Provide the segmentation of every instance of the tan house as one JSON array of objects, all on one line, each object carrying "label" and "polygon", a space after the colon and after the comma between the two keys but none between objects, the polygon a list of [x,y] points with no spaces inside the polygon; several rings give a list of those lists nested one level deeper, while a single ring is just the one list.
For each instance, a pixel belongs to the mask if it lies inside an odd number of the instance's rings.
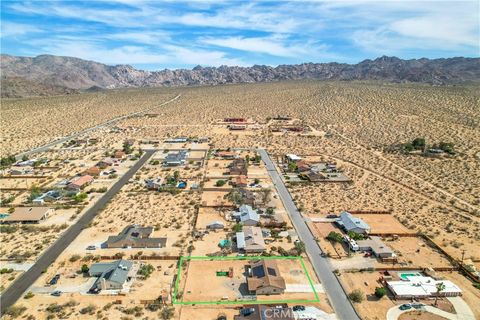
[{"label": "tan house", "polygon": [[247,181],[247,177],[245,175],[241,175],[239,176],[234,178],[233,183],[234,186],[237,187],[247,187],[248,183]]},{"label": "tan house", "polygon": [[286,284],[284,278],[280,274],[277,264],[275,260],[267,259],[263,259],[258,261],[251,264],[249,274],[247,278],[247,286],[249,291],[257,295],[267,295],[282,294],[286,288]]},{"label": "tan house", "polygon": [[124,151],[118,150],[116,152],[115,150],[114,157],[114,158],[119,159],[125,159],[126,157],[126,153]]},{"label": "tan house", "polygon": [[238,153],[231,151],[220,151],[216,153],[216,156],[225,159],[235,159],[239,157]]},{"label": "tan house", "polygon": [[236,235],[237,249],[246,253],[260,253],[265,251],[266,247],[262,233],[261,228],[253,226],[244,226],[241,232],[237,232]]},{"label": "tan house", "polygon": [[99,176],[101,172],[101,169],[95,166],[94,166],[87,169],[83,172],[82,171],[82,175]]},{"label": "tan house", "polygon": [[70,182],[67,186],[68,189],[73,190],[80,190],[87,186],[88,185],[93,182],[94,178],[90,175],[83,175],[85,176],[76,177],[70,180]]},{"label": "tan house", "polygon": [[47,218],[49,214],[53,213],[53,209],[46,207],[17,207],[14,212],[4,219],[0,221],[3,223],[38,223],[43,220]]}]

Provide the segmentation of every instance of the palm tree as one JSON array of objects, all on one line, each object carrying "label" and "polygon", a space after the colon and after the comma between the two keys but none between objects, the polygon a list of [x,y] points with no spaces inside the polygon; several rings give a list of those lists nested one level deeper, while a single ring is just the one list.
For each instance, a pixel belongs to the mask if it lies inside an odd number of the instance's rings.
[{"label": "palm tree", "polygon": [[435,301],[434,305],[437,306],[437,304],[438,298],[440,293],[445,290],[445,284],[442,282],[440,282],[436,284],[436,294]]}]

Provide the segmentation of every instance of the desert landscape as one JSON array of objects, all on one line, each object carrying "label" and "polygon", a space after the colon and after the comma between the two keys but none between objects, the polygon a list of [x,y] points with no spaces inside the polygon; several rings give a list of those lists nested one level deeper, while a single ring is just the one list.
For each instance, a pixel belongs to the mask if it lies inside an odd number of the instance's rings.
[{"label": "desert landscape", "polygon": [[[392,263],[350,252],[346,243],[333,243],[325,238],[333,231],[345,235],[330,217],[347,210],[371,226],[370,233],[380,236],[397,255],[397,268],[450,270],[443,275],[461,287],[466,302],[478,318],[480,311],[475,302],[479,294],[471,282],[457,271],[459,260],[473,271],[478,269],[480,236],[480,172],[479,93],[473,85],[436,87],[422,84],[387,84],[379,82],[348,82],[291,81],[275,83],[242,84],[208,87],[128,89],[68,96],[2,100],[2,127],[7,128],[0,144],[3,156],[18,154],[51,141],[53,137],[66,137],[120,116],[146,111],[105,125],[25,158],[49,159],[48,170],[36,165],[32,178],[13,175],[5,165],[0,187],[5,190],[3,210],[27,205],[34,186],[53,191],[58,183],[97,165],[102,171],[83,191],[90,196],[81,206],[63,207],[57,201],[53,214],[37,225],[2,225],[2,258],[8,259],[2,279],[2,290],[6,290],[23,271],[7,269],[12,265],[35,263],[37,257],[83,215],[128,172],[136,170],[29,290],[7,317],[52,318],[56,307],[67,318],[155,317],[165,312],[178,319],[190,319],[199,309],[212,316],[237,314],[231,306],[171,304],[177,271],[182,270],[183,302],[235,300],[239,294],[229,288],[241,284],[243,261],[232,263],[234,279],[215,277],[215,272],[229,268],[225,264],[178,266],[180,256],[237,256],[235,238],[242,226],[232,216],[241,204],[231,195],[243,188],[259,213],[265,245],[262,255],[285,255],[293,252],[302,256],[315,284],[322,286],[307,254],[297,251],[299,238],[283,201],[258,150],[263,149],[271,156],[295,204],[323,252],[329,257],[333,269],[347,293],[358,289],[369,296],[378,284],[378,272],[392,267]],[[136,267],[152,265],[152,276],[138,275],[123,295],[100,295],[93,304],[89,294],[81,290],[92,281],[81,268],[95,262],[113,262],[119,259],[133,261]],[[347,178],[316,182],[302,179],[284,158],[289,154],[296,155],[308,164],[328,164]],[[105,247],[108,238],[120,236],[130,226],[153,228],[149,238],[166,240],[157,247]],[[367,300],[353,304],[363,319],[382,319],[389,309],[401,305],[401,300],[386,296],[379,302]],[[455,153],[431,157],[419,152],[404,152],[397,146],[421,137],[430,145],[442,142],[453,144]],[[327,315],[333,312],[328,292],[320,292],[318,302],[308,303]],[[207,269],[213,272],[211,283],[216,283],[219,290],[206,293],[201,282],[195,280]],[[61,297],[49,296],[55,290],[47,283],[57,274],[62,274],[56,290],[64,292]],[[291,292],[285,295],[287,300],[311,300],[311,293]],[[248,119],[239,128],[218,119]],[[303,286],[309,281],[286,278],[290,286]],[[186,154],[182,162],[168,164],[182,153]],[[454,312],[447,299],[442,299],[445,309]],[[213,222],[223,225],[221,229],[208,230]],[[134,164],[144,157],[147,161],[137,169]],[[281,221],[272,227],[271,214]],[[285,274],[295,266],[279,267]],[[154,107],[177,96],[180,98],[158,107]],[[71,117],[65,118],[60,110],[68,110]],[[363,280],[368,268],[373,271]],[[269,301],[259,295],[258,301]],[[412,312],[402,317],[417,316]],[[149,290],[148,296],[139,293]]]}]

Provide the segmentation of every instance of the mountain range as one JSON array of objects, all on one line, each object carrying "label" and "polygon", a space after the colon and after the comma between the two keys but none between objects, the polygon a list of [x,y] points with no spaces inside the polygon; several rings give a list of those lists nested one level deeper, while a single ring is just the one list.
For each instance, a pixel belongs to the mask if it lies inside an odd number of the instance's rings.
[{"label": "mountain range", "polygon": [[439,59],[417,59],[405,60],[395,57],[382,56],[374,60],[365,60],[357,64],[335,63],[307,63],[295,65],[280,65],[276,67],[257,65],[250,67],[227,66],[213,67],[204,67],[198,66],[190,70],[186,69],[151,71],[138,70],[129,65],[117,65],[113,66],[77,58],[48,55],[42,55],[35,57],[21,57],[2,54],[1,61],[2,97],[20,97],[38,95],[69,94],[92,88],[96,91],[100,88],[109,89],[114,88],[200,85],[212,85],[232,83],[248,83],[306,79],[329,80],[377,80],[389,82],[415,82],[442,85],[480,81],[480,58],[466,58],[462,57]]}]

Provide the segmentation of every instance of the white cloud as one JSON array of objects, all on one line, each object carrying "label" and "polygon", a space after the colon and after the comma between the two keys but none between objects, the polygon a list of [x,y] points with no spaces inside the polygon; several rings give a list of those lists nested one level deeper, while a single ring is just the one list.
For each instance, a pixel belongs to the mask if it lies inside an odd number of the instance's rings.
[{"label": "white cloud", "polygon": [[0,36],[3,38],[8,37],[12,37],[21,36],[37,32],[41,32],[43,31],[35,26],[24,24],[10,22],[6,21],[2,21],[1,24],[1,29]]}]

